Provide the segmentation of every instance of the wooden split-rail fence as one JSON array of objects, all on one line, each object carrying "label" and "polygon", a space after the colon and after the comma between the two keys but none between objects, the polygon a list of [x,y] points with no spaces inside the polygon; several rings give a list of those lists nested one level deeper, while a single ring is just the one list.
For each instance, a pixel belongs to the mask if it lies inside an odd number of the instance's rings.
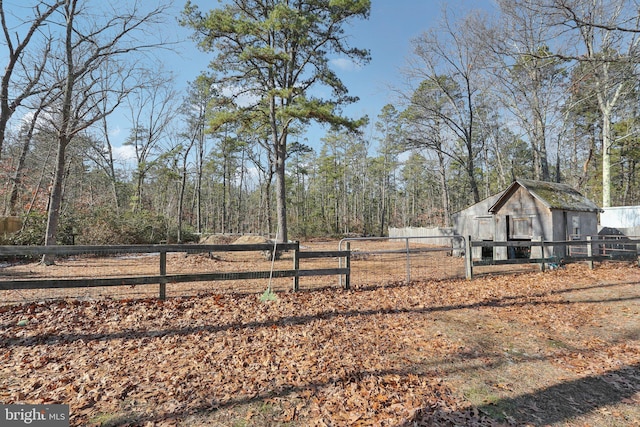
[{"label": "wooden split-rail fence", "polygon": [[[474,275],[474,267],[527,264],[538,264],[542,272],[549,267],[555,267],[565,264],[580,262],[586,262],[592,270],[595,262],[624,261],[636,261],[640,267],[640,239],[635,237],[617,236],[585,236],[584,239],[577,240],[555,241],[472,241],[470,237],[466,239],[465,260],[466,279],[472,279]],[[501,248],[512,249],[513,253],[524,250],[524,256],[509,256],[505,259],[497,259],[492,256],[479,258],[474,258],[473,248]],[[538,255],[533,255],[532,248],[538,248]]]},{"label": "wooden split-rail fence", "polygon": [[[159,254],[159,270],[157,275],[145,276],[129,276],[100,278],[10,279],[0,280],[0,290],[14,290],[99,287],[134,285],[159,285],[159,299],[165,299],[167,284],[204,281],[237,280],[248,279],[293,278],[293,291],[299,291],[299,278],[309,276],[340,275],[345,288],[350,289],[350,251],[301,251],[299,242],[288,243],[268,244],[201,245],[185,244],[84,246],[80,245],[32,246],[0,246],[0,259],[27,257],[36,257],[46,255],[58,257],[93,254],[97,255],[136,254]],[[293,252],[293,264],[291,269],[241,272],[217,272],[182,274],[167,274],[167,253],[219,253],[221,252],[251,252],[272,253]],[[304,269],[300,267],[300,261],[314,258],[341,258],[340,266],[336,268]]]}]

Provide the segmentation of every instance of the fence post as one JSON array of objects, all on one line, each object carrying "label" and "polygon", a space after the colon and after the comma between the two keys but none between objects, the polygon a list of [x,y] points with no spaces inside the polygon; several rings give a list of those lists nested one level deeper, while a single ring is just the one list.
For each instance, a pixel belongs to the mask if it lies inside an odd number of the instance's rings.
[{"label": "fence post", "polygon": [[346,267],[348,271],[348,272],[345,276],[345,280],[344,289],[349,290],[350,288],[350,277],[351,261],[350,242],[347,241],[346,245],[346,249],[348,252],[348,254],[346,258]]},{"label": "fence post", "polygon": [[590,269],[594,269],[593,252],[593,247],[591,242],[592,238],[592,236],[586,236],[587,246],[587,250],[588,264]]},{"label": "fence post", "polygon": [[160,300],[166,300],[166,278],[165,278],[167,270],[166,267],[166,251],[160,251],[160,276],[162,276],[160,280],[159,289],[159,296]]},{"label": "fence post", "polygon": [[640,268],[640,244],[636,244],[636,251],[637,263]]},{"label": "fence post", "polygon": [[411,280],[411,272],[410,255],[409,238],[405,238],[406,254],[406,283],[409,284]]},{"label": "fence post", "polygon": [[471,280],[473,277],[473,264],[472,255],[471,236],[468,236],[465,240],[465,271],[467,280]]},{"label": "fence post", "polygon": [[293,269],[294,269],[296,273],[294,277],[293,290],[295,292],[299,291],[299,277],[298,273],[299,269],[299,258],[298,254],[300,249],[299,243],[298,241],[295,250],[294,248],[293,261]]},{"label": "fence post", "polygon": [[542,236],[540,236],[540,244],[541,258],[541,262],[539,265],[541,273],[542,272],[544,272],[546,268],[545,257],[545,247],[544,240]]}]

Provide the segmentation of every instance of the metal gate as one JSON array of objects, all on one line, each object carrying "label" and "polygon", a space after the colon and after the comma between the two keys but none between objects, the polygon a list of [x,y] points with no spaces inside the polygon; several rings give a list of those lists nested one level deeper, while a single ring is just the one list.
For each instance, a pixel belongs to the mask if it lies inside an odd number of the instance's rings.
[{"label": "metal gate", "polygon": [[465,242],[462,236],[428,236],[423,237],[370,237],[344,238],[339,242],[338,250],[350,250],[351,286],[366,286],[383,285],[397,283],[409,283],[413,281],[440,280],[465,277],[465,265],[464,254]]}]

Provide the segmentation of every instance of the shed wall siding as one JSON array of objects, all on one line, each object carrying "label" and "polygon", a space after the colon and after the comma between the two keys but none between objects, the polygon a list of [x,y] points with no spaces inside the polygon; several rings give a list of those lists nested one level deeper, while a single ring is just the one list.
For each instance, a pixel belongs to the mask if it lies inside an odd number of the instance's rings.
[{"label": "shed wall siding", "polygon": [[[470,235],[473,240],[482,240],[491,235],[494,236],[491,240],[500,240],[495,237],[497,231],[495,219],[489,211],[489,209],[497,200],[501,193],[489,197],[463,210],[452,215],[455,232],[467,239]],[[472,258],[479,259],[482,255],[482,248],[473,248]],[[485,220],[492,218],[489,222]],[[478,229],[482,226],[482,230]]]},{"label": "shed wall siding", "polygon": [[[507,229],[513,226],[513,222],[514,218],[529,218],[531,223],[530,231],[528,236],[521,235],[515,237],[537,241],[541,239],[546,240],[551,240],[553,226],[553,222],[551,212],[548,208],[534,197],[524,188],[520,187],[513,194],[500,208],[495,214],[501,219],[499,227],[503,232],[500,240],[509,240],[512,238],[507,233]],[[537,257],[541,256],[541,252],[539,247],[532,248],[531,257]],[[506,253],[496,253],[496,258],[501,259],[506,258]]]}]

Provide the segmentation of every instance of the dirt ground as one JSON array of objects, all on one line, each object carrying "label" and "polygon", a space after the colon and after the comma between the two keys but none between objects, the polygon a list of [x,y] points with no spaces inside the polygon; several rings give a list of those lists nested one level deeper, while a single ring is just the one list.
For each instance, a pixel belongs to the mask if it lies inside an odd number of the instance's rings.
[{"label": "dirt ground", "polygon": [[[195,296],[171,296],[164,302],[155,298],[114,294],[109,298],[68,298],[63,300],[6,304],[0,307],[0,401],[4,403],[69,403],[72,426],[160,425],[201,426],[522,426],[640,426],[640,269],[631,264],[600,264],[593,271],[580,264],[557,270],[481,277],[469,282],[463,279],[420,280],[407,284],[399,280],[382,285],[358,283],[346,291],[331,281],[328,286],[309,286],[300,293],[289,292],[290,280],[267,301],[258,298],[265,281],[245,287],[253,292],[239,292],[235,289],[198,289]],[[104,270],[99,274],[131,273],[141,259],[79,258],[56,265],[60,277],[94,273],[96,261]],[[170,257],[170,269],[211,267],[228,255]],[[29,265],[20,274],[42,275],[37,265]],[[3,275],[18,275],[17,266],[3,268]],[[158,269],[154,261],[148,267],[154,275]]]}]

